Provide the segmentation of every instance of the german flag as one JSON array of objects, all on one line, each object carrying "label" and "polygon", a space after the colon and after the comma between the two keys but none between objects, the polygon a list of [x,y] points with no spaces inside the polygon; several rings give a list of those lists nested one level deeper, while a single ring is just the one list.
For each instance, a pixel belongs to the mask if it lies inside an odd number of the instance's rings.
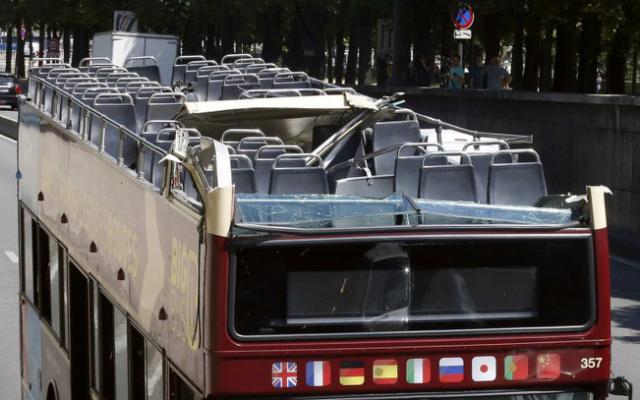
[{"label": "german flag", "polygon": [[364,363],[360,361],[345,361],[340,364],[339,375],[339,381],[341,385],[346,386],[353,386],[362,385],[364,382]]},{"label": "german flag", "polygon": [[382,359],[378,360],[375,360],[373,364],[373,382],[376,384],[396,384],[398,377],[398,369],[397,362],[392,359]]}]

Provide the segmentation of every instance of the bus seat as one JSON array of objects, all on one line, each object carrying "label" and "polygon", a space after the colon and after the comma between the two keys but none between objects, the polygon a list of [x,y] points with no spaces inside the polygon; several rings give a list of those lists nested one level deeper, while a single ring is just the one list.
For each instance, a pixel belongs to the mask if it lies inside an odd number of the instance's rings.
[{"label": "bus seat", "polygon": [[[538,153],[531,149],[522,149],[520,150],[503,150],[498,152],[493,155],[489,168],[488,193],[488,202],[491,204],[532,206],[542,197],[547,195],[547,189],[543,169]],[[499,162],[499,157],[504,155],[515,156],[519,158],[522,156],[531,156],[535,161],[521,162],[519,159],[515,162],[503,163]]]},{"label": "bus seat", "polygon": [[[433,152],[424,157],[423,161],[423,165],[420,172],[419,197],[425,199],[455,201],[461,201],[478,202],[478,198],[476,188],[474,171],[467,153],[451,152]],[[429,159],[433,157],[446,156],[451,156],[454,155],[461,155],[461,163],[458,165],[429,165]]]},{"label": "bus seat", "polygon": [[[423,158],[428,154],[427,147],[434,147],[441,152],[445,150],[439,143],[428,143],[420,142],[418,143],[407,143],[403,145],[398,149],[395,164],[395,175],[393,191],[397,193],[403,193],[408,196],[417,198],[420,178],[420,173],[423,163]],[[428,165],[447,165],[447,160],[446,156],[431,157],[427,161]]]},{"label": "bus seat", "polygon": [[[374,152],[405,143],[412,143],[421,142],[420,127],[416,119],[401,121],[391,121],[379,122],[374,125],[372,143]],[[374,158],[374,166],[377,175],[394,173],[395,165],[396,152],[389,152],[380,155]]]},{"label": "bus seat", "polygon": [[[304,153],[300,154],[288,153],[277,156],[273,163],[271,174],[269,194],[328,194],[328,182],[326,170],[322,165],[322,160],[318,155]],[[307,166],[301,167],[288,165],[283,167],[282,162],[287,159],[298,159],[305,160],[305,164],[309,159],[315,159],[318,166]]]},{"label": "bus seat", "polygon": [[[303,153],[303,150],[299,146],[293,145],[264,145],[258,149],[255,155],[254,168],[255,183],[256,193],[268,193],[269,191],[270,177],[273,163],[277,156],[287,153]],[[301,166],[305,166],[304,159],[293,159],[289,160],[282,160],[282,165]]]}]

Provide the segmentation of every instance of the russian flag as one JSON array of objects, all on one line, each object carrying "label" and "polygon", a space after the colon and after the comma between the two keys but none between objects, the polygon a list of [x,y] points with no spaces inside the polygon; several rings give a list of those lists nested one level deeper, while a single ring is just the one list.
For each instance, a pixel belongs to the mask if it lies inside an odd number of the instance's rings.
[{"label": "russian flag", "polygon": [[307,386],[316,387],[326,386],[330,385],[331,379],[331,373],[330,366],[329,362],[325,361],[311,361],[306,363],[306,382]]},{"label": "russian flag", "polygon": [[441,358],[439,362],[439,376],[440,382],[447,383],[453,383],[462,382],[464,378],[464,362],[462,358],[458,357],[453,357],[449,358]]}]

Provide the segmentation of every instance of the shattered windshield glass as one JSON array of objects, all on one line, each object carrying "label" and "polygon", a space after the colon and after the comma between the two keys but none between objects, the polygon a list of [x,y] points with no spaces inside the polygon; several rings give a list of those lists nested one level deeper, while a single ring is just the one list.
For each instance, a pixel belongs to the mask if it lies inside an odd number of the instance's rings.
[{"label": "shattered windshield glass", "polygon": [[440,201],[410,198],[397,194],[392,195],[384,199],[372,199],[339,195],[287,195],[237,194],[237,209],[236,223],[238,227],[249,228],[257,226],[304,229],[308,230],[372,227],[431,225],[567,225],[577,223],[577,211],[567,208],[557,208],[492,205],[451,201]]}]

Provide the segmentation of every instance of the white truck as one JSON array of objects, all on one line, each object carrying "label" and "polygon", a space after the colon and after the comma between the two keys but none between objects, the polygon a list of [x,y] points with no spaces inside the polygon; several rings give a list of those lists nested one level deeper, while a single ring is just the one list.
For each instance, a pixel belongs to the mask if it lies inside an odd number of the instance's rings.
[{"label": "white truck", "polygon": [[[177,36],[146,33],[114,32],[101,32],[95,34],[93,38],[92,53],[92,57],[107,57],[111,59],[114,64],[123,67],[147,67],[152,65],[153,61],[150,57],[155,58],[159,71],[159,80],[162,85],[171,85],[172,66],[177,55],[179,38]],[[126,65],[126,61],[135,58]]]}]

